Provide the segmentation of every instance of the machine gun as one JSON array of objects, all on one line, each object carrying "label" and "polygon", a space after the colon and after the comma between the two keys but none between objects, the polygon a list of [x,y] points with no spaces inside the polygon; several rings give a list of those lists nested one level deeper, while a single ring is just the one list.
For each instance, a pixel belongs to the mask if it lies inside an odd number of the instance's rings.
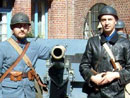
[{"label": "machine gun", "polygon": [[71,67],[71,65],[69,61],[66,57],[65,55],[66,49],[66,47],[61,45],[58,45],[54,46],[51,52],[51,56],[47,63],[48,69],[48,80],[46,81],[49,81],[49,98],[69,98],[71,92],[69,91],[71,91],[71,87],[70,82],[73,81],[73,71]]}]

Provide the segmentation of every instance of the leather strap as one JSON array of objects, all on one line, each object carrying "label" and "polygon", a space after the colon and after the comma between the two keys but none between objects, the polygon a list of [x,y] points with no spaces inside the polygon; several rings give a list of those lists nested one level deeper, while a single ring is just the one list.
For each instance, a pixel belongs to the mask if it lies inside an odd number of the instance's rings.
[{"label": "leather strap", "polygon": [[111,50],[107,44],[108,43],[104,43],[103,46],[109,55],[111,59],[112,58],[115,62],[115,60],[114,56]]},{"label": "leather strap", "polygon": [[[46,86],[42,81],[39,76],[36,72],[32,65],[32,64],[28,56],[25,54],[23,57],[23,59],[27,65],[28,66],[29,66],[31,70],[32,70],[37,81],[39,85],[45,88],[46,88]],[[19,54],[21,54],[23,50],[22,49],[11,37],[8,41],[11,43],[11,44],[16,50]]]},{"label": "leather strap", "polygon": [[[112,51],[111,50],[107,44],[108,43],[104,43],[103,46],[108,54],[109,54],[110,58],[112,59],[114,64],[116,65],[114,66],[113,66],[116,71],[116,69],[121,70],[122,68],[122,67],[119,62],[115,62],[115,58]],[[113,65],[113,64],[112,63],[112,65]],[[116,66],[116,67],[115,68],[115,66]]]},{"label": "leather strap", "polygon": [[[28,78],[28,73],[22,73],[21,76],[23,78]],[[10,78],[11,74],[9,73],[6,77],[6,78]]]},{"label": "leather strap", "polygon": [[22,53],[21,51],[21,53],[14,63],[10,66],[8,70],[1,76],[0,81],[1,83],[5,77],[9,74],[18,63],[19,61],[20,63],[20,61],[23,57],[27,50],[30,44],[31,43],[27,43],[23,51]]}]

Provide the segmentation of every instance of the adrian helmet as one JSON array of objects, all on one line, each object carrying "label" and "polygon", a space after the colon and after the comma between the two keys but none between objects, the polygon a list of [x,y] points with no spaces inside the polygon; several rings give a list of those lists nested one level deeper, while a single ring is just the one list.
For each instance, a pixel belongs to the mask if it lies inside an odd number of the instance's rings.
[{"label": "adrian helmet", "polygon": [[17,13],[12,17],[10,26],[14,25],[15,24],[21,23],[25,23],[30,25],[29,17],[24,13],[20,12],[18,13]]},{"label": "adrian helmet", "polygon": [[121,20],[118,20],[116,25],[115,28],[120,29],[125,27],[125,23]]},{"label": "adrian helmet", "polygon": [[109,6],[106,6],[102,8],[99,12],[98,20],[99,19],[100,21],[101,16],[106,15],[112,15],[117,19],[118,19],[117,12],[113,7]]}]

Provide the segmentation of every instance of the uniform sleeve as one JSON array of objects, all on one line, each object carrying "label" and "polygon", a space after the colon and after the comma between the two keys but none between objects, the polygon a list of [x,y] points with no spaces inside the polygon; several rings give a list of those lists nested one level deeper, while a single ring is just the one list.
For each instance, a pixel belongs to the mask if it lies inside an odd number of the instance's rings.
[{"label": "uniform sleeve", "polygon": [[49,46],[49,44],[44,40],[40,39],[39,41],[38,39],[39,49],[38,54],[38,58],[41,59],[45,60],[49,59],[51,50],[51,46]]},{"label": "uniform sleeve", "polygon": [[[4,57],[4,52],[1,48],[0,51],[0,73],[2,73],[2,69]],[[1,46],[0,45],[0,47],[1,47]]]},{"label": "uniform sleeve", "polygon": [[91,69],[92,55],[92,49],[91,42],[89,39],[88,42],[86,46],[85,52],[84,53],[80,64],[79,69],[81,75],[88,84],[90,83],[90,78],[93,74],[90,69]]},{"label": "uniform sleeve", "polygon": [[125,49],[124,47],[124,53],[123,51],[124,55],[122,56],[124,56],[126,63],[125,61],[125,66],[123,66],[123,69],[118,73],[120,73],[120,77],[119,81],[120,85],[124,85],[128,83],[129,81],[130,83],[130,42],[128,41],[129,42],[125,42],[124,45]]}]

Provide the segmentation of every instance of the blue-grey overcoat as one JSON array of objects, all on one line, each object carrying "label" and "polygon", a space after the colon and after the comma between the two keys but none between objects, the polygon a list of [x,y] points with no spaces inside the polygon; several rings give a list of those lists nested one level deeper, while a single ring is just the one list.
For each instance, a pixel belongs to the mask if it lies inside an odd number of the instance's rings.
[{"label": "blue-grey overcoat", "polygon": [[[5,78],[0,84],[0,98],[35,98],[35,92],[34,83],[33,81],[29,81],[28,78],[25,78],[20,81],[15,82],[10,80],[10,78]],[[32,40],[30,43],[30,45],[26,53],[26,54],[30,59],[34,68],[35,68],[35,64],[37,60],[37,59],[41,59],[45,60],[49,58],[50,54],[50,49],[45,42],[41,39],[36,39],[38,40]],[[0,43],[0,73],[2,73],[3,74],[12,64],[18,57],[19,55],[17,52],[11,45],[8,41],[4,41]],[[30,69],[22,59],[13,70],[15,71],[28,72]],[[18,42],[16,37],[13,35],[12,34],[12,38],[19,44],[21,48],[23,48],[25,47],[26,39],[25,39],[20,42]]]}]

